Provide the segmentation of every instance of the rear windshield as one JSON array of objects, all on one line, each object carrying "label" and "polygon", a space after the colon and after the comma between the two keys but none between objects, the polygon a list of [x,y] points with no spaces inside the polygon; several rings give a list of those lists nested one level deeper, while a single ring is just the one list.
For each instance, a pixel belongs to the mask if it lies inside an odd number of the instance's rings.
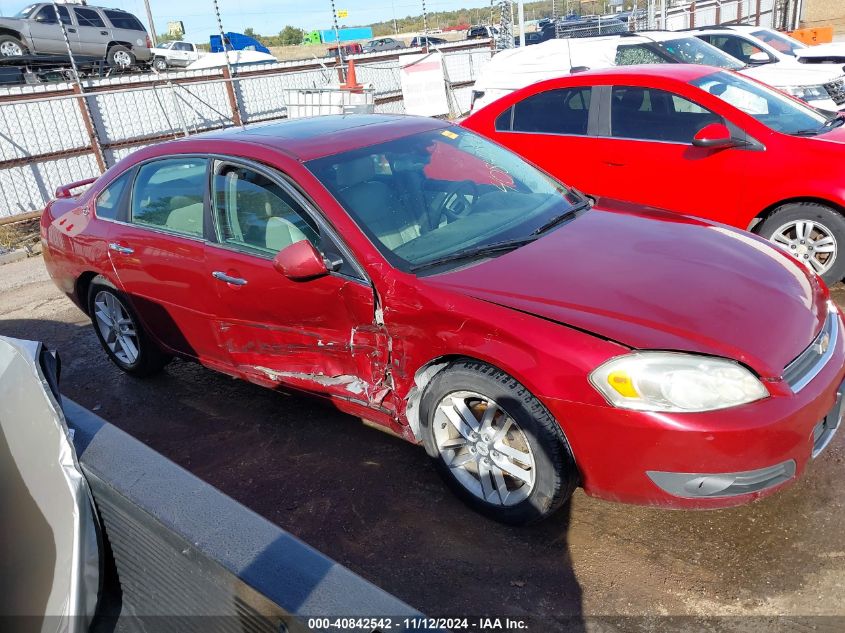
[{"label": "rear windshield", "polygon": [[105,15],[115,28],[140,31],[146,31],[146,30],[139,20],[131,14],[122,11],[104,10]]}]

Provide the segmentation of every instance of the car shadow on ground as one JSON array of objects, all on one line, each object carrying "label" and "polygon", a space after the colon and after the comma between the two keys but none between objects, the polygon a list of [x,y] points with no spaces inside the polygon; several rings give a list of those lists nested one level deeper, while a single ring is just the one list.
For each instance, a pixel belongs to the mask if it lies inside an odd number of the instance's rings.
[{"label": "car shadow on ground", "polygon": [[327,401],[307,396],[282,394],[219,374],[190,362],[174,361],[159,375],[140,381],[124,374],[108,361],[90,326],[49,320],[0,320],[0,335],[39,340],[59,352],[62,362],[61,389],[65,395],[92,410],[230,496],[430,616],[516,617],[529,618],[538,613],[561,620],[554,626],[582,632],[582,591],[574,572],[568,542],[571,513],[570,503],[544,522],[528,527],[507,527],[478,515],[453,496],[438,475],[423,449],[363,425],[359,420],[338,411]]}]

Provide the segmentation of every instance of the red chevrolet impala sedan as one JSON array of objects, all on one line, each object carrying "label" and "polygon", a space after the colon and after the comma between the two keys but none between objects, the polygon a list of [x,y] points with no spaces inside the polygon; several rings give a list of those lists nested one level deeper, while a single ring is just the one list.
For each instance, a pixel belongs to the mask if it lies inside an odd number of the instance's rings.
[{"label": "red chevrolet impala sedan", "polygon": [[432,119],[373,115],[289,121],[188,138],[143,149],[114,166],[78,198],[65,186],[43,214],[42,236],[47,267],[58,286],[88,314],[106,353],[119,368],[136,376],[150,375],[176,356],[272,388],[294,388],[331,399],[337,407],[425,447],[449,485],[475,508],[503,522],[524,523],[544,517],[564,503],[578,485],[599,498],[671,507],[712,508],[745,503],[793,481],[826,446],[839,424],[845,355],[841,321],[820,278],[760,238],[712,223],[607,200],[596,206],[509,151],[467,130]]},{"label": "red chevrolet impala sedan", "polygon": [[506,146],[561,180],[591,195],[615,198],[711,219],[757,233],[771,241],[821,275],[830,284],[845,278],[845,180],[842,175],[845,156],[845,119],[833,113],[824,114],[763,84],[729,71],[700,65],[660,64],[585,72],[537,83],[507,95],[467,118],[463,125]]}]

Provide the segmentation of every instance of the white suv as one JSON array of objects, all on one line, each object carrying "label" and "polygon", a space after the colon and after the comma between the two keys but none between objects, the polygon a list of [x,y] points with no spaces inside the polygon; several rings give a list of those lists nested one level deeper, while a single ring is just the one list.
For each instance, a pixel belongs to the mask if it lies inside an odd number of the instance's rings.
[{"label": "white suv", "polygon": [[552,40],[522,49],[512,49],[497,53],[482,71],[473,88],[471,109],[474,111],[510,92],[539,81],[572,73],[581,70],[606,68],[618,65],[667,63],[691,63],[709,65],[736,71],[801,98],[816,108],[833,111],[845,108],[845,80],[839,67],[826,64],[811,65],[795,62],[791,65],[757,64],[749,65],[698,38],[699,32],[652,31],[610,36]]},{"label": "white suv", "polygon": [[787,36],[771,29],[747,25],[729,26],[722,25],[689,30],[695,36],[748,65],[747,74],[801,99],[817,108],[832,111],[845,109],[845,77],[841,66],[828,63],[817,63],[827,58],[837,59],[836,52],[839,48],[845,48],[842,44],[833,44],[818,52]]}]

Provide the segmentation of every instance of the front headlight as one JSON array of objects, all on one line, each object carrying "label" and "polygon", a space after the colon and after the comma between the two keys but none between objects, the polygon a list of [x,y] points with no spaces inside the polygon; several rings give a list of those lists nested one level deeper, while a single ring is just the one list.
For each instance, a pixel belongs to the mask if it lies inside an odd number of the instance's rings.
[{"label": "front headlight", "polygon": [[720,358],[670,352],[637,352],[612,359],[594,370],[589,377],[591,382],[615,407],[644,411],[681,412],[697,412],[721,409],[751,402],[769,396],[768,391],[757,377],[739,363]]},{"label": "front headlight", "polygon": [[786,92],[791,95],[805,101],[822,100],[831,99],[829,94],[823,85],[812,85],[810,86],[788,86],[781,88]]}]

